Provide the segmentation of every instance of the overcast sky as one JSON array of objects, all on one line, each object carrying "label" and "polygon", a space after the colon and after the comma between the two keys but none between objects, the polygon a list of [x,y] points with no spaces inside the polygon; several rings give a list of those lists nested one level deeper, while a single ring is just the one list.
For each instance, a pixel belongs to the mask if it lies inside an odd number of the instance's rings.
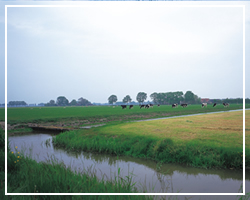
[{"label": "overcast sky", "polygon": [[[29,103],[48,103],[51,99],[55,100],[59,96],[65,96],[69,101],[83,97],[92,102],[107,102],[108,97],[113,94],[117,96],[119,101],[129,94],[134,102],[138,92],[145,92],[149,96],[154,92],[163,92],[186,91],[190,90],[202,98],[234,98],[243,97],[243,9],[238,7],[170,7],[165,5],[178,5],[170,2],[153,2],[151,5],[141,2],[82,2],[81,6],[76,7],[30,8],[8,8],[8,66],[8,101],[23,100]],[[1,13],[1,36],[4,36],[4,20]],[[246,85],[246,97],[250,98],[249,83],[247,80]],[[249,12],[247,7],[246,28],[249,32]],[[246,48],[249,49],[249,39],[246,39]],[[246,65],[246,73],[249,72],[249,61]],[[4,103],[4,97],[0,96],[0,103]],[[249,6],[249,2],[243,3]],[[1,59],[3,57],[1,48]]]}]

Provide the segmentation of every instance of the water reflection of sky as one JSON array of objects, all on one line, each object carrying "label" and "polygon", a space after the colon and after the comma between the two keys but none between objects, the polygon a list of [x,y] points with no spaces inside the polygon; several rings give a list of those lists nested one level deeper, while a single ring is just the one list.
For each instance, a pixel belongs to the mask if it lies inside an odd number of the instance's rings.
[{"label": "water reflection of sky", "polygon": [[[120,175],[124,178],[129,175],[132,175],[134,182],[137,182],[137,187],[142,190],[146,188],[148,192],[169,192],[192,193],[237,193],[242,183],[242,172],[230,170],[209,170],[196,168],[173,164],[166,164],[162,165],[160,171],[156,171],[157,163],[149,160],[134,158],[123,156],[111,156],[102,154],[67,152],[62,149],[54,148],[51,142],[47,143],[45,141],[53,137],[49,134],[40,134],[36,133],[19,136],[15,136],[9,137],[10,146],[13,151],[15,146],[18,146],[18,150],[25,153],[38,161],[46,161],[55,158],[59,161],[63,161],[66,166],[70,167],[74,170],[80,171],[84,170],[88,173],[95,173],[98,178],[110,179],[114,179],[118,172],[118,168],[122,169]],[[247,180],[245,185],[250,186],[250,176],[248,171],[246,174]],[[151,190],[154,186],[154,191]]]}]

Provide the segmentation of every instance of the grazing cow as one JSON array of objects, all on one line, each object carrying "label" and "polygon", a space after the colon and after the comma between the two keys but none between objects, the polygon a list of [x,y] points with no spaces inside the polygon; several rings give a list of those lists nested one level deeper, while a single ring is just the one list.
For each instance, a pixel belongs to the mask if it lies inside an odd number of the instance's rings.
[{"label": "grazing cow", "polygon": [[153,108],[154,105],[153,104],[149,104],[149,106]]},{"label": "grazing cow", "polygon": [[161,104],[156,105],[159,107],[160,105]]},{"label": "grazing cow", "polygon": [[229,103],[224,103],[226,102],[223,103],[224,107],[228,107],[229,105]]},{"label": "grazing cow", "polygon": [[186,108],[188,104],[184,103],[186,104],[182,104],[180,105],[184,108],[185,106]]},{"label": "grazing cow", "polygon": [[145,105],[141,105],[140,108],[140,109],[144,107],[145,107]]},{"label": "grazing cow", "polygon": [[172,104],[172,108],[178,107],[178,106],[177,102],[176,104]]},{"label": "grazing cow", "polygon": [[127,108],[127,105],[121,105],[122,109]]},{"label": "grazing cow", "polygon": [[202,103],[202,109],[204,106],[207,107],[207,103]]},{"label": "grazing cow", "polygon": [[216,103],[214,103],[213,106],[214,107],[218,104]]},{"label": "grazing cow", "polygon": [[131,105],[130,104],[129,109],[133,108],[133,105]]}]

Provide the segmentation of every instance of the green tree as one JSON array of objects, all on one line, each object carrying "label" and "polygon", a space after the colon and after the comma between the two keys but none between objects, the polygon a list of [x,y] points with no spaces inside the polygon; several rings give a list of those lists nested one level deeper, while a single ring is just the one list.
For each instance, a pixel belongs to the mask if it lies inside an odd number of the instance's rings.
[{"label": "green tree", "polygon": [[201,102],[201,98],[200,98],[196,95],[194,95],[194,100],[196,104],[200,104]]},{"label": "green tree", "polygon": [[81,98],[78,99],[78,101],[77,105],[83,106],[87,106],[92,105],[91,102],[88,101],[88,100],[81,97]]},{"label": "green tree", "polygon": [[54,100],[50,100],[49,104],[51,105],[55,105],[55,101]]},{"label": "green tree", "polygon": [[157,99],[158,94],[155,92],[151,94],[150,97],[154,103],[158,103],[158,97]]},{"label": "green tree", "polygon": [[174,93],[172,92],[167,92],[165,96],[167,103],[170,104],[176,103],[174,97]]},{"label": "green tree", "polygon": [[77,102],[74,98],[70,103],[71,106],[76,106],[77,104]]},{"label": "green tree", "polygon": [[195,96],[193,92],[191,91],[187,91],[184,96],[186,102],[189,103],[194,103],[195,101]]},{"label": "green tree", "polygon": [[54,100],[50,100],[47,104],[44,105],[46,106],[56,106],[55,101]]},{"label": "green tree", "polygon": [[113,104],[114,103],[117,101],[117,96],[115,95],[111,95],[108,99],[109,104]]},{"label": "green tree", "polygon": [[132,100],[130,96],[128,95],[126,95],[123,100],[123,103],[130,103]]},{"label": "green tree", "polygon": [[157,95],[157,99],[158,103],[163,105],[166,104],[167,104],[168,99],[167,101],[168,93],[158,93]]},{"label": "green tree", "polygon": [[137,95],[136,99],[139,103],[143,103],[147,98],[147,94],[143,92],[139,92]]},{"label": "green tree", "polygon": [[63,96],[59,96],[57,99],[56,104],[59,106],[66,106],[70,103],[69,102],[67,98]]},{"label": "green tree", "polygon": [[184,92],[178,91],[177,92],[173,92],[174,97],[173,98],[174,102],[172,103],[179,103],[184,100],[183,93]]}]

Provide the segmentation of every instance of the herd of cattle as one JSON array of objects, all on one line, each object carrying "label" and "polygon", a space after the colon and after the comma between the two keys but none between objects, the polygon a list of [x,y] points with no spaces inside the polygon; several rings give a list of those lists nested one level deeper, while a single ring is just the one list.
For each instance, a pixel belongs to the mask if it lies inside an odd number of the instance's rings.
[{"label": "herd of cattle", "polygon": [[[141,106],[140,104],[140,109],[143,108],[148,108],[146,109],[150,108],[153,108],[154,105],[152,104],[145,104],[147,105],[142,104]],[[134,105],[125,105],[121,105],[122,109],[126,109],[127,107],[128,106],[129,108],[130,109],[134,107]],[[183,102],[180,106],[184,107],[182,108],[187,107],[188,104],[184,103]],[[176,103],[174,104],[172,104],[172,108],[174,108],[178,107],[178,104]],[[225,102],[223,103],[224,107],[228,107],[229,105],[229,103],[225,103]],[[207,103],[202,103],[202,108],[205,107],[207,107]],[[214,102],[213,107],[214,107],[219,104],[215,103]],[[157,106],[160,106],[160,104],[157,104]]]}]

